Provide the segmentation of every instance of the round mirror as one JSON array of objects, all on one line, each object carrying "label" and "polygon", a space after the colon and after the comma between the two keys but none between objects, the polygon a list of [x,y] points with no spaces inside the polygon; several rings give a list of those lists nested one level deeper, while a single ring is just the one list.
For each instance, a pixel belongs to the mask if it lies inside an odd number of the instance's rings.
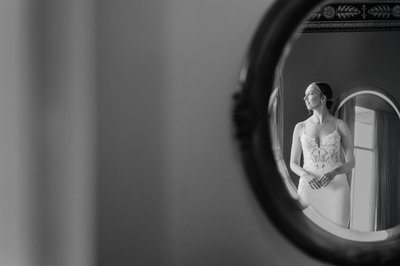
[{"label": "round mirror", "polygon": [[261,22],[251,43],[247,58],[241,72],[238,91],[235,95],[234,120],[248,179],[257,198],[268,217],[284,235],[306,252],[321,259],[341,265],[382,264],[397,264],[400,259],[400,182],[399,145],[400,115],[398,103],[400,96],[397,87],[400,82],[400,76],[396,73],[400,63],[400,53],[396,52],[400,44],[399,24],[400,18],[400,1],[333,1],[303,0],[299,1],[279,0],[273,5]]}]

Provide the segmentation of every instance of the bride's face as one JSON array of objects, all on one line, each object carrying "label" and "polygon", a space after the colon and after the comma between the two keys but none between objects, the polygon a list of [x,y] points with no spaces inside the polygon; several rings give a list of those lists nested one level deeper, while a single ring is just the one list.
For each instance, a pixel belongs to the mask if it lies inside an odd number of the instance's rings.
[{"label": "bride's face", "polygon": [[315,109],[315,108],[320,106],[322,101],[320,92],[316,85],[312,84],[306,89],[305,93],[305,97],[303,98],[305,102],[307,109],[310,110]]}]

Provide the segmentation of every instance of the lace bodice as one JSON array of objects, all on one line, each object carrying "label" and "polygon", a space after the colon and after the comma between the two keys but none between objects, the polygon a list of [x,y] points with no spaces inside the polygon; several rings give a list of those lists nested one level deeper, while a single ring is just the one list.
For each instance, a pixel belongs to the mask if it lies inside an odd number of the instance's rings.
[{"label": "lace bodice", "polygon": [[303,151],[304,161],[303,168],[315,172],[315,171],[320,172],[320,171],[324,172],[329,171],[334,168],[341,164],[340,151],[340,143],[341,137],[337,130],[337,127],[336,130],[326,136],[320,140],[319,146],[316,139],[308,135],[303,131],[301,138],[301,143]]}]

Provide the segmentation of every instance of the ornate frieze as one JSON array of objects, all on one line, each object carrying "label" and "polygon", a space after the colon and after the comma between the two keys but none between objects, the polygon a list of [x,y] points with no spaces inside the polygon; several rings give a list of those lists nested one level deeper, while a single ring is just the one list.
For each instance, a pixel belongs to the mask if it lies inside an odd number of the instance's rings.
[{"label": "ornate frieze", "polygon": [[389,30],[400,30],[400,0],[383,1],[353,0],[338,0],[336,1],[328,1],[323,5],[316,9],[310,16],[308,20],[304,23],[303,32],[328,31],[366,31]]}]

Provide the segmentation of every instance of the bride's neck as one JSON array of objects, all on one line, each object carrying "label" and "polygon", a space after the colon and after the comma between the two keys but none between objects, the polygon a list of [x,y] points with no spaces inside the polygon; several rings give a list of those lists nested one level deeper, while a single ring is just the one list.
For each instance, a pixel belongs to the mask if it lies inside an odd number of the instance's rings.
[{"label": "bride's neck", "polygon": [[329,117],[330,116],[329,111],[325,108],[321,110],[314,110],[313,115],[313,119],[315,123],[320,124],[324,123]]}]

